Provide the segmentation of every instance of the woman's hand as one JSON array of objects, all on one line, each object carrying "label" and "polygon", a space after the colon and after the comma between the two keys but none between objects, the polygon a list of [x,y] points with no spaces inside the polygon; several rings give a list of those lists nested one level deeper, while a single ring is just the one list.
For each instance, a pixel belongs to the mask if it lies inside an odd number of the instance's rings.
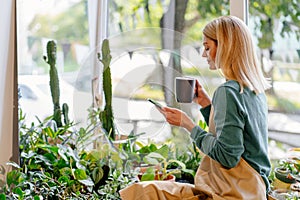
[{"label": "woman's hand", "polygon": [[185,128],[189,131],[191,131],[195,126],[195,125],[191,118],[188,117],[187,114],[180,110],[175,108],[165,107],[161,108],[163,109],[159,109],[159,110],[165,117],[168,123],[172,124],[170,125],[180,126]]},{"label": "woman's hand", "polygon": [[193,101],[196,103],[198,103],[200,106],[204,108],[205,107],[211,104],[211,99],[204,88],[200,84],[197,79],[196,81],[195,92],[196,96]]}]

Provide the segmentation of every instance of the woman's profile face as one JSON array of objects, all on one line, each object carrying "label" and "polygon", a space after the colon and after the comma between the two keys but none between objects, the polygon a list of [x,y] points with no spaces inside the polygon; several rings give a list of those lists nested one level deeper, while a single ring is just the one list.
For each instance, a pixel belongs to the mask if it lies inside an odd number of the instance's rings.
[{"label": "woman's profile face", "polygon": [[209,69],[213,70],[217,69],[215,65],[215,60],[217,48],[217,45],[215,41],[210,39],[205,36],[203,36],[203,42],[204,50],[202,56],[206,58],[209,65]]}]

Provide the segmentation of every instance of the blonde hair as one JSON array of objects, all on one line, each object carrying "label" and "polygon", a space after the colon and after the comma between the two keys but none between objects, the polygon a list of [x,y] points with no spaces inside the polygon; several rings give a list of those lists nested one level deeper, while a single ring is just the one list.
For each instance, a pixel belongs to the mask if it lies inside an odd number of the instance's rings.
[{"label": "blonde hair", "polygon": [[207,37],[215,41],[217,45],[216,59],[215,62],[216,67],[221,69],[223,74],[227,80],[236,80],[240,84],[241,90],[240,92],[242,93],[245,86],[246,86],[257,94],[264,92],[266,89],[270,88],[270,85],[264,76],[261,68],[258,61],[255,50],[250,31],[244,22],[238,18],[233,16],[223,16],[214,20],[206,25],[202,33]]}]

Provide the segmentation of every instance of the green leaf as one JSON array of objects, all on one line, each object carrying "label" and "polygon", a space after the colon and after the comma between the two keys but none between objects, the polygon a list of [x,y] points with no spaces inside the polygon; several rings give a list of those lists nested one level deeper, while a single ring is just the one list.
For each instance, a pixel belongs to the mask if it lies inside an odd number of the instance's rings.
[{"label": "green leaf", "polygon": [[148,168],[147,168],[145,173],[142,175],[141,180],[141,181],[145,181],[154,180],[155,178],[155,169],[151,167],[150,167]]},{"label": "green leaf", "polygon": [[164,144],[161,148],[158,149],[154,152],[161,154],[165,159],[168,158],[169,150],[169,149],[168,145]]},{"label": "green leaf", "polygon": [[18,169],[22,168],[16,163],[14,162],[7,162],[7,165],[12,166]]},{"label": "green leaf", "polygon": [[68,159],[66,155],[65,154],[65,150],[63,149],[59,149],[58,152],[62,159],[66,161],[67,163],[68,161]]},{"label": "green leaf", "polygon": [[25,189],[25,191],[23,193],[24,196],[26,196],[30,195],[31,191],[30,189]]},{"label": "green leaf", "polygon": [[45,172],[43,173],[45,177],[52,177],[52,173],[49,172]]},{"label": "green leaf", "polygon": [[62,184],[65,183],[67,183],[68,185],[69,180],[68,176],[61,176],[60,178],[59,176],[58,182]]},{"label": "green leaf", "polygon": [[144,157],[154,158],[158,160],[165,160],[165,157],[159,153],[153,152],[150,153]]},{"label": "green leaf", "polygon": [[94,182],[92,181],[90,177],[88,179],[80,180],[78,180],[79,182],[87,186],[94,186]]},{"label": "green leaf", "polygon": [[6,200],[6,195],[4,194],[0,194],[0,200]]},{"label": "green leaf", "polygon": [[143,161],[147,164],[156,165],[160,163],[156,158],[149,157],[145,156],[143,159]]},{"label": "green leaf", "polygon": [[13,192],[19,196],[19,199],[23,199],[24,198],[24,194],[21,188],[18,187],[14,189]]},{"label": "green leaf", "polygon": [[[58,184],[56,184],[58,183],[53,180],[47,180],[47,185],[52,188],[50,188],[50,189],[54,188],[53,189],[57,187]],[[44,180],[44,182],[45,182],[45,181]],[[53,191],[54,190],[52,190],[52,191]]]},{"label": "green leaf", "polygon": [[77,168],[85,170],[87,168],[83,165],[84,163],[80,160],[79,159],[76,163],[76,166]]},{"label": "green leaf", "polygon": [[50,162],[51,160],[51,164],[52,163],[56,162],[56,156],[52,153],[47,153],[43,155],[46,157]]},{"label": "green leaf", "polygon": [[141,178],[141,181],[148,181],[156,179],[155,178],[155,174],[143,174]]},{"label": "green leaf", "polygon": [[154,144],[150,144],[149,148],[150,152],[153,152],[157,150],[158,149],[156,145]]},{"label": "green leaf", "polygon": [[43,155],[37,155],[36,158],[41,159],[39,160],[43,161],[46,166],[52,166],[51,162],[48,160],[48,158]]},{"label": "green leaf", "polygon": [[[30,188],[27,190],[32,191],[35,189],[35,185],[29,181],[26,181],[26,179],[23,183],[24,186],[28,185],[29,186],[25,188]],[[27,193],[26,194],[27,196]]]},{"label": "green leaf", "polygon": [[34,200],[40,200],[41,198],[37,195],[35,195],[34,198]]},{"label": "green leaf", "polygon": [[87,178],[86,172],[84,170],[80,169],[75,169],[74,174],[76,179],[79,180],[83,180]]},{"label": "green leaf", "polygon": [[102,167],[96,167],[92,172],[92,178],[94,181],[96,185],[101,179],[102,179],[104,174],[103,171]]},{"label": "green leaf", "polygon": [[111,159],[114,163],[121,162],[122,162],[122,157],[125,161],[126,157],[122,156],[119,152],[112,152],[111,155]]},{"label": "green leaf", "polygon": [[72,170],[68,167],[65,167],[59,170],[61,175],[66,176],[68,176],[72,174]]},{"label": "green leaf", "polygon": [[170,163],[176,163],[182,168],[180,169],[185,169],[186,167],[186,165],[182,162],[178,160],[171,159],[167,162]]},{"label": "green leaf", "polygon": [[68,166],[68,161],[62,160],[64,159],[59,159],[57,163],[54,163],[54,166],[56,166],[60,169],[65,168],[63,167],[68,167],[69,165]]},{"label": "green leaf", "polygon": [[208,129],[207,128],[207,125],[205,121],[203,120],[199,120],[199,121],[198,125],[204,130]]},{"label": "green leaf", "polygon": [[195,171],[190,169],[182,169],[183,172],[191,174],[193,176],[195,176]]},{"label": "green leaf", "polygon": [[57,154],[58,153],[58,149],[60,149],[56,146],[45,144],[39,144],[35,146],[39,148],[40,148],[48,152],[50,151],[51,152]]},{"label": "green leaf", "polygon": [[148,153],[156,151],[158,149],[156,145],[154,144],[149,144],[151,145],[141,147],[141,150],[140,148],[139,153],[144,154],[144,153]]},{"label": "green leaf", "polygon": [[95,162],[100,159],[102,159],[101,153],[102,155],[103,153],[104,152],[100,152],[100,153],[95,150],[93,150],[88,154],[87,159],[91,160],[91,162]]},{"label": "green leaf", "polygon": [[52,139],[56,138],[56,134],[57,135],[52,129],[53,128],[47,127],[42,130],[47,134],[45,135],[49,136],[50,138],[54,138]]},{"label": "green leaf", "polygon": [[77,163],[79,161],[79,157],[76,150],[74,150],[69,147],[68,146],[66,154],[70,157],[72,157]]},{"label": "green leaf", "polygon": [[10,187],[12,184],[17,185],[22,181],[22,173],[16,170],[13,170],[7,173],[7,185]]},{"label": "green leaf", "polygon": [[31,164],[27,166],[29,170],[38,170],[42,167],[41,166],[40,164],[37,164],[33,162],[32,164],[31,162]]},{"label": "green leaf", "polygon": [[151,161],[151,162],[147,164],[158,164],[156,163],[152,163],[153,161],[151,160],[155,159],[153,160],[157,160],[158,163],[164,160],[166,160],[166,158],[162,155],[158,153],[154,152],[152,152],[150,153],[144,157],[144,161],[146,162],[147,161]]},{"label": "green leaf", "polygon": [[28,153],[24,152],[21,153],[21,157],[28,159],[32,158],[32,157],[36,156],[36,153],[35,152],[29,151]]}]

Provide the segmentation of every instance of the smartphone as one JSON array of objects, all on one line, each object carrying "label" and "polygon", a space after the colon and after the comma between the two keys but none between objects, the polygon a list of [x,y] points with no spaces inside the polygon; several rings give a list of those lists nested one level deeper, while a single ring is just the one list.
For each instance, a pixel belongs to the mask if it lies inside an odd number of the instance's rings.
[{"label": "smartphone", "polygon": [[148,98],[147,100],[159,108],[162,109],[163,106],[157,102],[152,99]]}]

